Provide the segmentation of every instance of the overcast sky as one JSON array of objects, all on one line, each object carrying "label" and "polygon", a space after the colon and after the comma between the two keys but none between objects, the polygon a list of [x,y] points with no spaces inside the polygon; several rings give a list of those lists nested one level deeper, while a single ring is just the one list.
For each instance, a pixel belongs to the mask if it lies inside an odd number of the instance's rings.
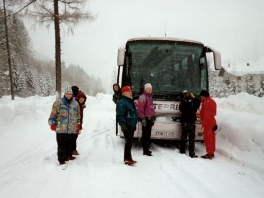
[{"label": "overcast sky", "polygon": [[[68,65],[71,63],[79,65],[90,75],[102,78],[102,82],[108,85],[110,82],[111,74],[117,66],[116,61],[118,48],[130,38],[151,36],[164,37],[166,32],[167,37],[175,37],[196,40],[214,48],[220,52],[222,57],[222,64],[226,64],[229,60],[231,63],[245,62],[257,59],[264,55],[264,0],[148,0],[89,0],[87,4],[87,10],[97,15],[97,19],[91,23],[84,23],[75,28],[74,35],[68,35],[62,32],[62,59]],[[28,29],[33,42],[33,49],[50,58],[55,58],[54,28],[48,30],[44,28],[35,30]]]}]

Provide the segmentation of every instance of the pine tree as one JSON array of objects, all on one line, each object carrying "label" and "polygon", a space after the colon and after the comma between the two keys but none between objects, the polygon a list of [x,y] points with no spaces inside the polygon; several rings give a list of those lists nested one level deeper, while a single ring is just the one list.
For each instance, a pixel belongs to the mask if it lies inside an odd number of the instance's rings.
[{"label": "pine tree", "polygon": [[262,71],[259,78],[260,87],[259,92],[259,97],[263,97],[264,93],[263,94],[264,88],[264,74]]},{"label": "pine tree", "polygon": [[52,95],[55,93],[55,88],[53,87],[51,77],[49,73],[45,72],[44,74],[45,82],[46,94],[47,96]]},{"label": "pine tree", "polygon": [[18,10],[23,16],[36,22],[35,24],[43,25],[44,23],[48,28],[52,24],[54,24],[55,36],[55,57],[56,79],[56,92],[59,98],[61,96],[62,78],[62,72],[61,63],[62,65],[61,56],[61,25],[64,24],[68,26],[68,32],[73,33],[73,27],[77,25],[82,21],[92,21],[96,18],[89,12],[82,12],[83,8],[87,1],[85,0],[73,0],[69,1],[55,0],[40,0],[36,1],[28,0],[22,0],[18,1],[14,1],[14,9]]},{"label": "pine tree", "polygon": [[4,95],[10,94],[10,84],[9,71],[7,59],[8,55],[7,56],[6,41],[5,26],[4,17],[4,13],[1,7],[0,12],[0,97],[2,97]]},{"label": "pine tree", "polygon": [[229,93],[232,95],[236,95],[237,89],[237,83],[235,79],[233,77],[230,81],[230,84],[228,85]]},{"label": "pine tree", "polygon": [[36,95],[36,80],[31,70],[27,70],[25,74],[26,76],[26,80],[27,88],[29,92],[28,94],[29,96],[34,95]]},{"label": "pine tree", "polygon": [[254,87],[255,87],[254,83],[250,82],[251,76],[248,74],[247,74],[243,77],[245,81],[244,87],[244,91],[248,93],[249,94],[254,94]]}]

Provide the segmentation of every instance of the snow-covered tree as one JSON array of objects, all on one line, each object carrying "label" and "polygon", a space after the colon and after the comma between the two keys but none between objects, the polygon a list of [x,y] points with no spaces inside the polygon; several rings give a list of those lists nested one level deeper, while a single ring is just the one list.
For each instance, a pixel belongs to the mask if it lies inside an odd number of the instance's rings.
[{"label": "snow-covered tree", "polygon": [[87,11],[83,11],[87,2],[86,0],[72,0],[68,1],[54,0],[40,0],[36,1],[30,0],[21,0],[19,1],[12,1],[13,9],[18,12],[23,16],[34,21],[34,25],[39,25],[41,26],[45,24],[47,28],[52,24],[54,24],[55,36],[55,51],[56,85],[56,91],[59,96],[61,96],[62,80],[62,70],[61,65],[62,67],[61,54],[61,31],[62,25],[68,26],[68,32],[73,33],[73,27],[77,25],[83,21],[92,21],[96,18],[91,13]]},{"label": "snow-covered tree", "polygon": [[[13,81],[16,95],[22,97],[26,97],[37,94],[43,96],[53,95],[56,86],[55,81],[55,61],[51,60],[41,60],[34,58],[34,56],[31,44],[30,38],[24,25],[23,21],[13,14],[8,19],[8,25],[10,42],[11,60],[13,71]],[[79,65],[72,64],[67,67],[64,61],[61,66],[62,72],[62,82],[61,87],[63,90],[65,86],[77,85],[86,94],[91,95],[95,95],[99,92],[106,93],[100,79],[97,79],[88,75]],[[10,81],[7,54],[6,48],[5,29],[3,18],[5,17],[0,17],[0,96],[10,94]],[[0,7],[0,9],[0,16],[4,15]]]},{"label": "snow-covered tree", "polygon": [[260,79],[258,79],[260,84],[259,95],[257,96],[262,97],[263,97],[264,93],[263,90],[264,92],[264,74],[262,71],[259,78]]},{"label": "snow-covered tree", "polygon": [[36,95],[37,89],[36,83],[36,79],[32,71],[33,70],[27,70],[25,74],[26,76],[26,80],[27,88],[29,93],[27,94],[32,95]]},{"label": "snow-covered tree", "polygon": [[235,79],[236,78],[231,78],[229,85],[227,86],[229,90],[230,95],[236,95],[237,89],[237,83]]},{"label": "snow-covered tree", "polygon": [[245,81],[244,87],[244,91],[250,94],[254,94],[254,90],[255,86],[254,83],[251,82],[250,79],[251,81],[251,76],[248,74],[247,74],[243,77]]},{"label": "snow-covered tree", "polygon": [[47,96],[52,95],[55,93],[55,88],[52,83],[52,80],[50,74],[47,72],[45,72],[44,75],[45,82],[46,94]]},{"label": "snow-covered tree", "polygon": [[209,86],[209,92],[212,97],[217,97],[221,98],[222,97],[226,97],[230,95],[229,92],[228,88],[225,82],[222,80],[217,79],[217,78],[219,71],[214,71],[216,70],[211,69],[211,67],[208,68]]}]

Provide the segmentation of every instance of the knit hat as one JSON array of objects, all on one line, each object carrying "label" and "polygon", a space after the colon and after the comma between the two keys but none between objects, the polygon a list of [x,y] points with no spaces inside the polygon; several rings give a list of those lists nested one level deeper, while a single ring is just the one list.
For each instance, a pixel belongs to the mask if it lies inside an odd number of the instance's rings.
[{"label": "knit hat", "polygon": [[66,86],[68,87],[65,87],[65,89],[64,93],[71,93],[72,95],[73,91],[72,93],[72,88],[70,86]]},{"label": "knit hat", "polygon": [[151,87],[152,89],[152,85],[149,83],[148,83],[144,85],[144,89]]},{"label": "knit hat", "polygon": [[210,95],[208,91],[204,90],[202,90],[199,95],[205,97],[209,97]]},{"label": "knit hat", "polygon": [[77,86],[73,86],[71,87],[72,89],[73,95],[76,96],[77,96],[79,91],[79,87]]},{"label": "knit hat", "polygon": [[132,90],[130,86],[125,86],[123,87],[121,93],[122,91],[122,94],[125,92],[133,91]]}]

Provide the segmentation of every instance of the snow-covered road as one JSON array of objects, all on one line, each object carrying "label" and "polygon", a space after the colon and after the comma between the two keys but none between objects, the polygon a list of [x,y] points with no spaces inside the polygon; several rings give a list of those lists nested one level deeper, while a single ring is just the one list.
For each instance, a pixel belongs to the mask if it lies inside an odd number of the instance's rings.
[{"label": "snow-covered road", "polygon": [[[221,147],[217,149],[214,160],[205,160],[201,158],[192,159],[185,155],[181,155],[174,145],[164,146],[156,144],[152,145],[153,157],[142,156],[142,148],[138,145],[132,149],[133,158],[139,162],[133,167],[123,165],[124,140],[115,135],[115,106],[111,100],[111,96],[101,95],[96,97],[88,97],[87,106],[84,112],[84,129],[78,139],[78,150],[80,154],[76,160],[67,162],[67,169],[62,171],[57,162],[55,134],[49,128],[47,121],[54,97],[38,98],[21,99],[8,104],[1,98],[0,103],[0,112],[9,112],[13,119],[9,118],[7,114],[0,114],[0,148],[1,153],[0,176],[0,198],[34,198],[59,197],[68,198],[72,197],[85,198],[89,197],[96,198],[113,197],[117,198],[142,197],[160,198],[191,197],[230,197],[234,198],[249,197],[260,198],[264,196],[264,172],[260,169],[255,169],[236,159]],[[199,157],[205,153],[205,146],[201,143],[196,143],[196,153]],[[225,114],[225,110],[220,110],[220,114]],[[219,114],[219,120],[223,119]]]}]

